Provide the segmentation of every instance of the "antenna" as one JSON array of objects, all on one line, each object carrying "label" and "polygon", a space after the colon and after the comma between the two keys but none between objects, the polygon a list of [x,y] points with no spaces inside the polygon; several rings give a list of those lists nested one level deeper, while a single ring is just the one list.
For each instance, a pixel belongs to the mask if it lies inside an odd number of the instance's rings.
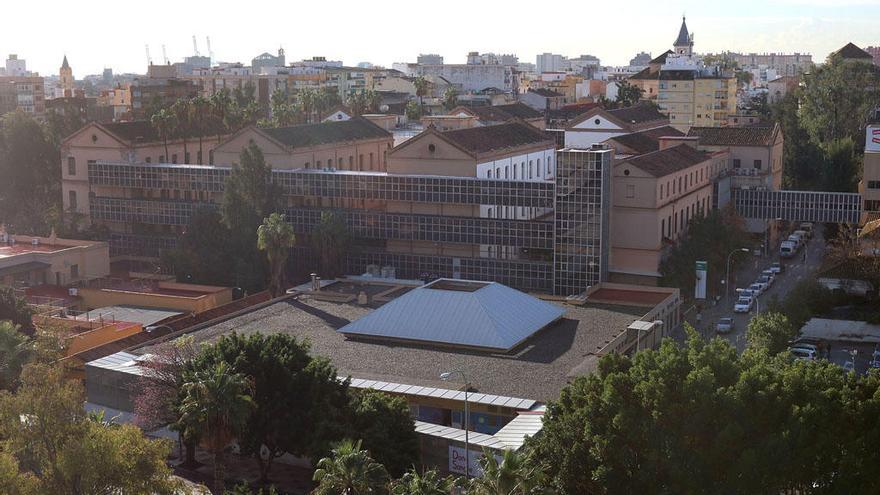
[{"label": "antenna", "polygon": [[147,60],[148,62],[148,66],[153,64],[152,59],[150,53],[149,45],[147,44],[145,44],[145,48]]},{"label": "antenna", "polygon": [[209,59],[209,64],[210,66],[213,62],[214,56],[211,46],[210,36],[206,36],[207,47]]},{"label": "antenna", "polygon": [[169,60],[167,56],[165,44],[162,44],[162,53],[165,66],[169,64]]},{"label": "antenna", "polygon": [[194,54],[195,56],[199,56],[200,54],[198,49],[197,44],[196,36],[194,34],[192,37],[193,42]]}]

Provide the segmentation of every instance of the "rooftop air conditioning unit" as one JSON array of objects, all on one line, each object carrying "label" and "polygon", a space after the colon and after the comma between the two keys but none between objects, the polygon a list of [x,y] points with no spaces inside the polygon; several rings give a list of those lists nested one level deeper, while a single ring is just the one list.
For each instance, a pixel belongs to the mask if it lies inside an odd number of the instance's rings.
[{"label": "rooftop air conditioning unit", "polygon": [[77,297],[78,295],[78,288],[72,287],[68,289],[68,292],[69,296],[73,297]]},{"label": "rooftop air conditioning unit", "polygon": [[38,246],[40,243],[39,239],[38,238],[34,238],[31,240],[31,244],[34,246]]}]

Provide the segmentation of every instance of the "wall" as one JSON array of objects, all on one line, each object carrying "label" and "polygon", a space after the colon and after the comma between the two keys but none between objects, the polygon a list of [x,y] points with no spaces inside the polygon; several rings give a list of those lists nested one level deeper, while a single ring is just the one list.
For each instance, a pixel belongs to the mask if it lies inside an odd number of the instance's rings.
[{"label": "wall", "polygon": [[[127,305],[161,309],[168,309],[194,313],[202,312],[232,301],[232,288],[224,288],[219,291],[197,296],[184,296],[120,290],[104,289],[80,288],[79,293],[83,306],[90,309],[111,306]],[[186,288],[186,284],[169,284],[171,289],[194,290]]]}]

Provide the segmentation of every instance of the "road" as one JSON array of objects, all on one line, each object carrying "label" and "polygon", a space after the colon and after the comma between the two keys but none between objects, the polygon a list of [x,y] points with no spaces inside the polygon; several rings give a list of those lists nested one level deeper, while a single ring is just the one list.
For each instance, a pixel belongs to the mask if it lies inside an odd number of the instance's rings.
[{"label": "road", "polygon": [[[763,311],[775,295],[780,301],[799,282],[813,275],[821,264],[826,249],[821,225],[816,225],[813,238],[806,245],[806,261],[804,261],[804,250],[799,251],[795,257],[782,259],[786,271],[776,277],[774,284],[757,299],[757,307],[747,314],[732,312],[736,296],[733,288],[745,288],[755,281],[763,270],[768,269],[773,261],[780,261],[777,248],[770,256],[752,256],[751,260],[730,276],[733,282],[729,302],[725,302],[723,298],[718,304],[702,310],[700,326],[696,324],[696,311],[688,311],[684,318],[707,337],[715,336],[715,324],[720,317],[729,316],[734,317],[734,330],[728,334],[720,335],[736,346],[738,352],[742,352],[746,346],[745,332],[749,322],[758,311]],[[679,331],[672,336],[678,340],[684,340],[683,332]]]}]

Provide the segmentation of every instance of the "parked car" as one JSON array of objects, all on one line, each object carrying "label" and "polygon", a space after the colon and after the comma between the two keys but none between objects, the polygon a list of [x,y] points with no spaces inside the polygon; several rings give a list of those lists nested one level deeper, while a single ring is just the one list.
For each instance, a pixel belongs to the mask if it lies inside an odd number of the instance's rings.
[{"label": "parked car", "polygon": [[773,262],[771,265],[769,270],[775,275],[777,275],[777,276],[781,274],[785,271],[785,268],[783,264],[779,262]]},{"label": "parked car", "polygon": [[830,358],[830,349],[827,341],[810,337],[800,337],[790,344],[790,347],[801,347],[816,350],[818,357],[823,358]]},{"label": "parked car", "polygon": [[738,295],[738,297],[746,297],[752,299],[760,294],[755,290],[750,287],[751,288],[743,289],[737,289]]},{"label": "parked car", "polygon": [[746,313],[750,312],[754,304],[753,298],[749,297],[744,297],[740,296],[734,306],[734,313]]},{"label": "parked car", "polygon": [[735,325],[733,317],[721,317],[716,324],[716,332],[722,334],[728,333],[734,330]]},{"label": "parked car", "polygon": [[765,284],[766,288],[770,288],[775,280],[775,277],[771,274],[762,273],[762,274],[755,283]]},{"label": "parked car", "polygon": [[789,352],[794,356],[795,360],[813,361],[817,359],[818,355],[816,351],[809,349],[797,347],[789,348]]},{"label": "parked car", "polygon": [[813,228],[813,223],[809,222],[804,222],[799,225],[799,230],[802,230],[806,232],[808,238],[812,238],[814,233]]},{"label": "parked car", "polygon": [[781,243],[779,252],[781,257],[785,258],[792,257],[796,254],[797,248],[797,243],[787,240]]},{"label": "parked car", "polygon": [[880,349],[875,349],[872,356],[872,360],[868,363],[871,368],[880,368]]},{"label": "parked car", "polygon": [[843,366],[843,370],[848,373],[853,371],[855,370],[853,361],[849,360],[845,362]]},{"label": "parked car", "polygon": [[809,240],[809,235],[807,231],[801,230],[797,230],[792,234],[799,236],[801,239],[801,243],[804,244]]},{"label": "parked car", "polygon": [[761,295],[767,288],[767,286],[758,282],[757,282],[750,284],[749,288],[753,293],[754,294]]},{"label": "parked car", "polygon": [[787,239],[787,241],[791,242],[795,244],[795,250],[799,250],[802,247],[803,243],[803,238],[798,234],[792,233],[794,234],[789,235]]}]

